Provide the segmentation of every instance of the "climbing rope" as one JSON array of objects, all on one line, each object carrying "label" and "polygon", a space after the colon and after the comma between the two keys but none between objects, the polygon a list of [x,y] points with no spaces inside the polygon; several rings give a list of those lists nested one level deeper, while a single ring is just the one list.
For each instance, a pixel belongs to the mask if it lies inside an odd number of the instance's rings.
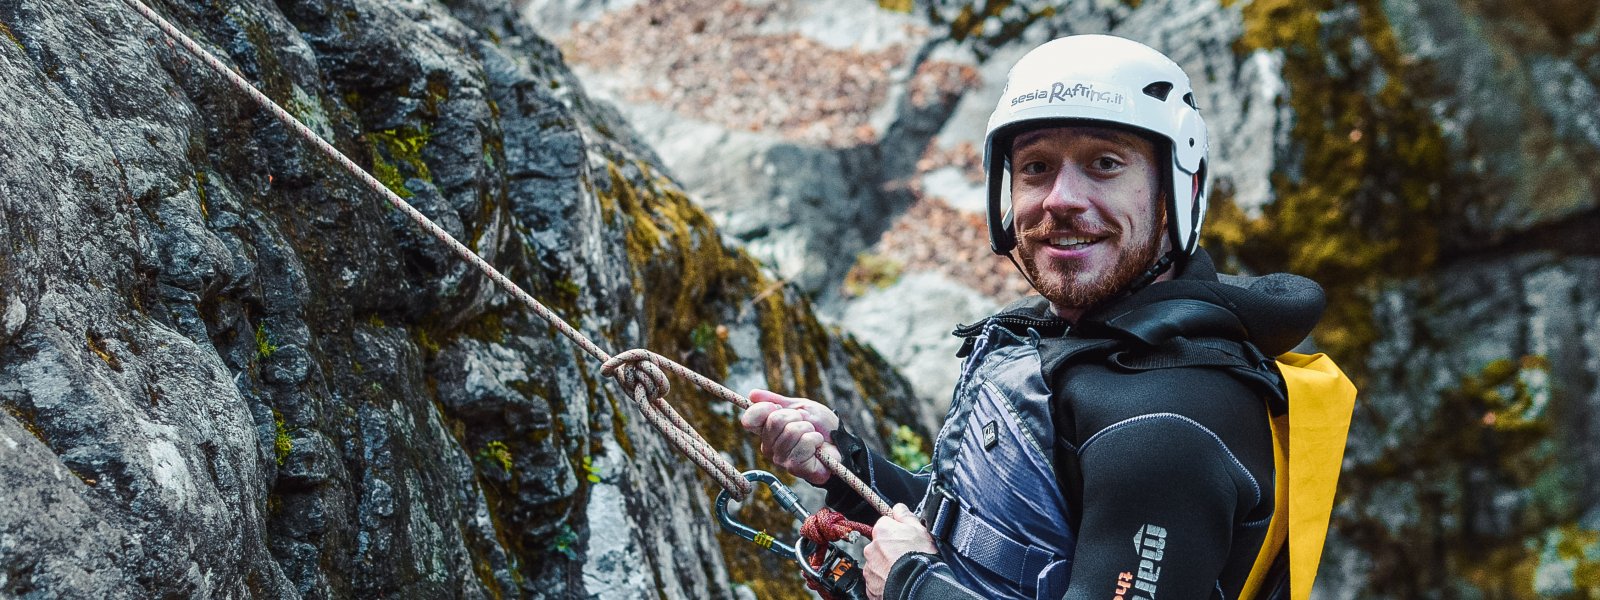
[{"label": "climbing rope", "polygon": [[[612,356],[484,260],[298,120],[205,49],[139,0],[122,1],[295,133],[340,166],[477,269],[593,357],[602,362],[601,373],[617,380],[652,425],[662,432],[676,449],[688,456],[736,499],[744,501],[753,488],[751,484],[685,420],[664,398],[670,389],[666,372],[670,372],[743,409],[750,407],[751,400],[661,355],[642,349],[634,349]],[[827,468],[885,516],[891,513],[890,507],[867,484],[824,451],[825,446],[817,449],[816,456]]]},{"label": "climbing rope", "polygon": [[810,568],[805,577],[806,585],[825,600],[836,600],[836,596],[830,590],[827,585],[811,576],[810,572],[819,572],[824,568],[831,543],[840,540],[854,541],[853,536],[859,535],[872,540],[872,526],[850,520],[841,513],[823,507],[803,521],[800,533],[803,538],[812,542],[814,549],[808,556],[798,559],[807,561]]}]

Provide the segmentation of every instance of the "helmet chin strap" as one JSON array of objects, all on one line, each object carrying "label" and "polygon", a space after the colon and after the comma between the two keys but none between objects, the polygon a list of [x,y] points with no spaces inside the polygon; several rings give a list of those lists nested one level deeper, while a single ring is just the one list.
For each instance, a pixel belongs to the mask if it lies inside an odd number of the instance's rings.
[{"label": "helmet chin strap", "polygon": [[1037,290],[1039,289],[1037,285],[1020,265],[1015,257],[1015,250],[1011,251],[1008,251],[1005,255],[1008,259],[1029,284],[1032,289]]},{"label": "helmet chin strap", "polygon": [[1171,250],[1159,258],[1154,264],[1132,280],[1125,290],[1125,294],[1135,293],[1154,282],[1159,277],[1168,271],[1174,266],[1178,254],[1178,250]]}]

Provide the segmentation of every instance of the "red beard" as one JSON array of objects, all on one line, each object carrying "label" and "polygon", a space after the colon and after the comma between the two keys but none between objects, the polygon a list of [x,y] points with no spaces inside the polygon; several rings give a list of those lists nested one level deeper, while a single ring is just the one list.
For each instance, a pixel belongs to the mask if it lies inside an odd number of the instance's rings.
[{"label": "red beard", "polygon": [[1121,291],[1133,280],[1154,264],[1159,249],[1162,223],[1157,223],[1145,243],[1122,246],[1109,272],[1094,279],[1074,285],[1080,274],[1074,269],[1066,269],[1066,273],[1043,274],[1033,257],[1039,248],[1047,245],[1051,234],[1063,231],[1092,232],[1097,236],[1105,236],[1102,244],[1121,239],[1123,232],[1113,224],[1099,223],[1080,215],[1065,223],[1057,221],[1054,215],[1046,213],[1043,220],[1034,226],[1020,232],[1018,250],[1023,269],[1034,284],[1038,292],[1058,308],[1088,311]]}]

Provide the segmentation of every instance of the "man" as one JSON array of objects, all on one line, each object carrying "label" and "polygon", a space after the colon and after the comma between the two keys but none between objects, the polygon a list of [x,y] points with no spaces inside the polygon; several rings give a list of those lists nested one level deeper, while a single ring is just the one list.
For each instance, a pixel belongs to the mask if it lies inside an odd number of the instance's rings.
[{"label": "man", "polygon": [[1235,598],[1281,591],[1286,575],[1274,565],[1279,546],[1266,543],[1275,512],[1273,439],[1268,416],[1283,411],[1284,392],[1268,357],[1287,351],[1305,337],[1324,308],[1320,289],[1307,279],[1281,274],[1250,280],[1219,275],[1196,243],[1205,209],[1206,131],[1185,74],[1173,61],[1142,44],[1110,36],[1084,35],[1052,40],[1016,63],[988,127],[986,147],[991,245],[999,254],[1017,253],[1024,273],[1038,293],[977,324],[960,328],[965,362],[929,468],[912,475],[867,450],[819,403],[756,390],[741,423],[761,437],[763,453],[779,467],[829,491],[828,504],[856,521],[878,517],[813,458],[817,449],[836,454],[895,507],[893,516],[878,518],[864,568],[870,596],[888,598]]}]

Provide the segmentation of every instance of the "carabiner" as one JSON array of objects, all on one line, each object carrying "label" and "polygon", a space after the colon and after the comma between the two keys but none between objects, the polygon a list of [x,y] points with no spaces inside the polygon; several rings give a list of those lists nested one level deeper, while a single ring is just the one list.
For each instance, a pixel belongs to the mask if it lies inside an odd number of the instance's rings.
[{"label": "carabiner", "polygon": [[[724,489],[718,496],[715,503],[716,514],[723,528],[736,535],[760,546],[783,558],[804,564],[804,560],[794,553],[797,544],[781,543],[764,531],[759,531],[732,518],[728,511],[727,506],[732,497]],[[779,506],[803,521],[810,515],[800,503],[799,498],[774,475],[768,472],[756,470],[742,472],[743,477],[750,482],[767,484]]]},{"label": "carabiner", "polygon": [[[807,559],[797,560],[806,579],[818,585],[824,593],[822,597],[840,600],[867,600],[864,577],[860,560],[849,548],[837,541],[828,543],[828,548],[822,559],[821,570],[812,567]],[[801,557],[807,557],[812,553],[806,546],[816,546],[811,541],[801,538],[794,547],[795,555]]]}]

